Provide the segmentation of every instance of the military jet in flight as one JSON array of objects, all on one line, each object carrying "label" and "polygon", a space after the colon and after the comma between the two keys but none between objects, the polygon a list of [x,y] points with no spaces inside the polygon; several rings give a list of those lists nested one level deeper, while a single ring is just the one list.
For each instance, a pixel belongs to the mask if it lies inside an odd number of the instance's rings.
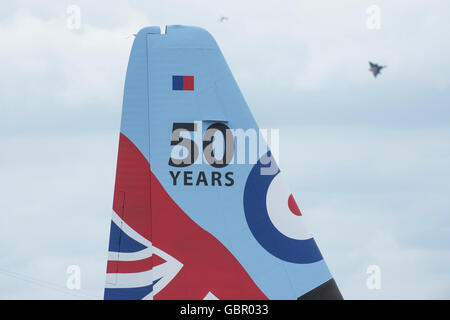
[{"label": "military jet in flight", "polygon": [[382,69],[388,67],[386,66],[381,66],[375,63],[373,63],[369,61],[369,65],[370,65],[369,71],[371,71],[375,78],[380,74]]}]

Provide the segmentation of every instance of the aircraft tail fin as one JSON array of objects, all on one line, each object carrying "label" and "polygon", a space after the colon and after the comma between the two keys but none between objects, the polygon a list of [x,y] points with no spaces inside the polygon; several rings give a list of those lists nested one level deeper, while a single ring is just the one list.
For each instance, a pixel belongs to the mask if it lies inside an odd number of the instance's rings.
[{"label": "aircraft tail fin", "polygon": [[130,56],[125,84],[112,220],[111,225],[105,299],[253,299],[342,298],[312,235],[305,227],[303,213],[299,209],[260,129],[257,125],[215,40],[206,30],[197,27],[179,26],[168,26],[164,35],[158,27],[143,28],[136,36]]}]

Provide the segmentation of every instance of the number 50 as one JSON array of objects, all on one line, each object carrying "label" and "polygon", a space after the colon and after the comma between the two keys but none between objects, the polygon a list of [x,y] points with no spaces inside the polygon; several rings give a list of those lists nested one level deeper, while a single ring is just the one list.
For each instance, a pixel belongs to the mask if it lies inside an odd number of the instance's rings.
[{"label": "number 50", "polygon": [[[212,166],[216,168],[222,168],[231,163],[234,155],[234,137],[230,128],[222,123],[214,123],[207,128],[203,137],[203,145],[202,147],[204,156],[207,162]],[[197,129],[197,123],[174,123],[173,125],[171,141],[171,145],[184,147],[187,151],[187,155],[181,159],[176,159],[171,156],[169,160],[169,165],[175,167],[186,167],[195,163],[199,155],[199,148],[193,140],[181,136],[182,131],[191,132],[195,132]],[[215,136],[217,132],[221,133],[224,140],[224,151],[221,159],[217,159],[214,153],[214,149],[213,144]]]}]

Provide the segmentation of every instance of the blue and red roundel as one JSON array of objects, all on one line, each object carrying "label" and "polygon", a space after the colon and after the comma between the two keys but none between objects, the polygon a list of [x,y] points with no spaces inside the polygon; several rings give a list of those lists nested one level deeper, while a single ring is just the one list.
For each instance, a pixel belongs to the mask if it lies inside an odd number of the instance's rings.
[{"label": "blue and red roundel", "polygon": [[252,169],[247,179],[244,192],[244,207],[246,219],[249,227],[253,235],[262,247],[273,255],[285,261],[304,264],[316,262],[323,259],[321,254],[312,236],[306,229],[304,224],[302,215],[293,197],[288,188],[282,179],[281,173],[269,151],[266,155],[262,157]]}]

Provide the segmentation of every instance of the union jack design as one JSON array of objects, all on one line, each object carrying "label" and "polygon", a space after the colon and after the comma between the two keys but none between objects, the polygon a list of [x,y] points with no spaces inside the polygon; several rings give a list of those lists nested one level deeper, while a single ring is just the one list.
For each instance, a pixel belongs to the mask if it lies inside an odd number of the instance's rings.
[{"label": "union jack design", "polygon": [[177,274],[183,266],[180,262],[161,250],[152,246],[151,242],[146,239],[134,230],[128,225],[113,211],[111,226],[109,250],[108,254],[107,275],[105,293],[105,299],[145,299],[143,300],[153,299],[153,296],[163,289]]},{"label": "union jack design", "polygon": [[173,200],[152,173],[148,162],[142,154],[126,136],[120,135],[115,191],[110,236],[105,299],[232,299],[265,299],[266,297],[255,284],[237,260],[216,238],[196,224]]}]

